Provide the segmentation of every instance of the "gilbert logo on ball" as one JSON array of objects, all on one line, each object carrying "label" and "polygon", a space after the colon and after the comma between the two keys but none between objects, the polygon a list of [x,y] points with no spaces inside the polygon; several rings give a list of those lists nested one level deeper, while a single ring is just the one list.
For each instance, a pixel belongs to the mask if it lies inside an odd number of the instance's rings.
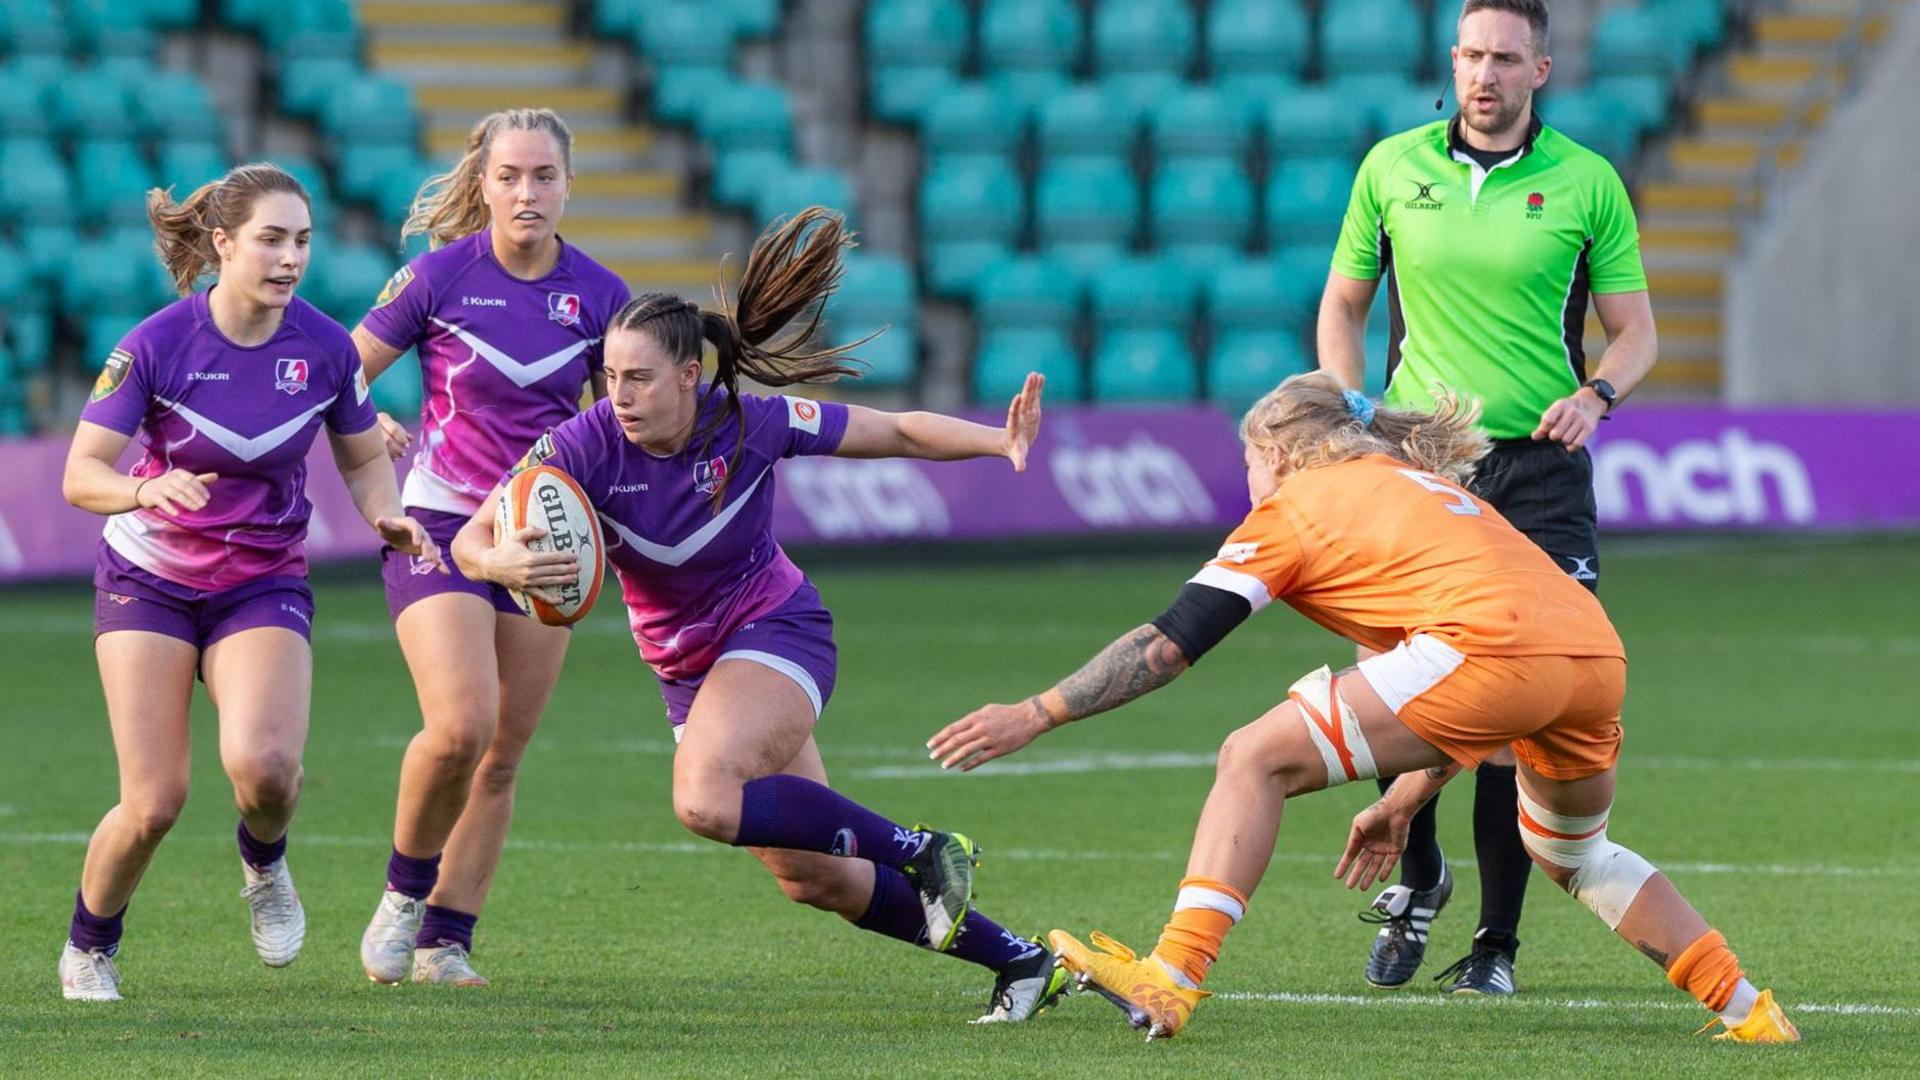
[{"label": "gilbert logo on ball", "polygon": [[604,572],[604,547],[598,518],[587,496],[574,479],[560,469],[546,465],[536,465],[514,474],[504,489],[495,520],[495,542],[532,524],[544,530],[546,535],[529,541],[528,547],[535,552],[555,551],[573,553],[579,562],[576,574],[565,583],[541,589],[553,599],[542,599],[523,591],[508,589],[519,608],[546,625],[563,626],[579,621],[591,608],[601,588]]}]

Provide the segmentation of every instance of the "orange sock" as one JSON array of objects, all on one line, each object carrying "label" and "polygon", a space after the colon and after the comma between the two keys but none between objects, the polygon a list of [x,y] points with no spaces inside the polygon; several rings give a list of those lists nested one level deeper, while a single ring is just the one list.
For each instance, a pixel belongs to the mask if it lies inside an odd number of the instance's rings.
[{"label": "orange sock", "polygon": [[1247,898],[1234,887],[1213,879],[1190,876],[1182,881],[1172,917],[1166,925],[1153,953],[1197,988],[1203,981],[1219,953],[1225,936],[1244,914]]},{"label": "orange sock", "polygon": [[1684,950],[1668,969],[1668,977],[1675,986],[1687,991],[1709,1009],[1718,1012],[1725,1010],[1744,976],[1736,956],[1729,948],[1722,933],[1711,930]]}]

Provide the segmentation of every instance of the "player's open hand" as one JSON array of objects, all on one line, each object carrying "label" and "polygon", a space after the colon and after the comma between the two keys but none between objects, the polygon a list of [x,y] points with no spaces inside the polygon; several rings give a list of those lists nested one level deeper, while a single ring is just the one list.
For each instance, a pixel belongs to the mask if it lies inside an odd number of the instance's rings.
[{"label": "player's open hand", "polygon": [[412,437],[406,428],[385,412],[379,412],[376,416],[385,441],[385,449],[390,460],[397,460],[403,456],[410,447]]},{"label": "player's open hand", "polygon": [[1037,436],[1041,420],[1041,400],[1046,377],[1036,372],[1029,372],[1020,391],[1010,403],[1003,439],[1003,451],[1017,472],[1024,472],[1032,443]]},{"label": "player's open hand", "polygon": [[184,469],[175,468],[161,475],[144,480],[136,487],[135,500],[139,507],[156,509],[170,516],[176,516],[183,511],[195,511],[205,508],[210,500],[209,488],[219,477],[214,473],[196,474]]},{"label": "player's open hand", "polygon": [[559,596],[551,590],[577,580],[579,572],[578,558],[573,552],[535,551],[529,546],[530,542],[546,536],[548,531],[538,526],[528,525],[504,538],[490,549],[485,566],[485,578],[548,603],[559,603]]},{"label": "player's open hand", "polygon": [[383,541],[401,553],[419,557],[423,564],[443,574],[450,573],[439,547],[424,527],[411,516],[383,517],[376,519],[374,526]]},{"label": "player's open hand", "polygon": [[1555,402],[1544,412],[1538,425],[1531,437],[1536,441],[1547,440],[1559,443],[1569,451],[1578,451],[1592,435],[1607,410],[1606,404],[1591,391],[1583,388],[1571,395]]},{"label": "player's open hand", "polygon": [[1348,889],[1365,889],[1389,876],[1407,844],[1412,815],[1392,810],[1383,799],[1367,807],[1355,816],[1345,850],[1334,871],[1335,878],[1344,878]]},{"label": "player's open hand", "polygon": [[969,771],[988,761],[1014,752],[1027,745],[1053,725],[1036,698],[1017,705],[996,704],[984,706],[945,727],[927,742],[930,758],[940,762],[942,769],[958,768],[962,771]]}]

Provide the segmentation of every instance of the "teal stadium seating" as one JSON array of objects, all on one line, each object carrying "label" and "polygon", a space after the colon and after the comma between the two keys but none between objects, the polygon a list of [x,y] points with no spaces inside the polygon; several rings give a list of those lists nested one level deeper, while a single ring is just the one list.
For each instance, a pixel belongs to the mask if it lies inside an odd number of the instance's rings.
[{"label": "teal stadium seating", "polygon": [[988,77],[1024,108],[1031,109],[1061,92],[1067,85],[1083,48],[1084,30],[1079,9],[1071,0],[985,0],[980,15],[979,32],[982,66]]},{"label": "teal stadium seating", "polygon": [[1425,43],[1421,20],[1408,0],[1328,0],[1320,15],[1323,70],[1341,75],[1374,74],[1412,75],[1421,71]]},{"label": "teal stadium seating", "polygon": [[1141,203],[1139,187],[1130,170],[1117,160],[1098,158],[1072,158],[1045,166],[1037,180],[1035,190],[1035,229],[1040,246],[1054,254],[1076,274],[1086,279],[1113,260],[1122,256],[1131,246],[1139,230]]},{"label": "teal stadium seating", "polygon": [[960,0],[871,0],[864,21],[868,71],[868,103],[873,114],[887,121],[917,122],[929,107],[950,92],[958,79],[967,50],[968,15]]},{"label": "teal stadium seating", "polygon": [[839,170],[827,168],[794,168],[783,171],[770,180],[756,196],[754,216],[762,225],[795,214],[809,206],[819,205],[839,212],[850,227],[857,227],[858,217],[854,187],[849,178]]},{"label": "teal stadium seating", "polygon": [[1349,200],[1357,163],[1349,157],[1293,159],[1282,162],[1270,178],[1265,199],[1267,239],[1274,248],[1305,244],[1318,246],[1330,254]]},{"label": "teal stadium seating", "polygon": [[918,296],[913,273],[904,261],[892,256],[857,251],[844,259],[841,283],[829,301],[827,313],[835,344],[846,344],[879,333],[853,354],[868,365],[861,381],[864,385],[887,387],[912,383],[919,369]]},{"label": "teal stadium seating", "polygon": [[1205,85],[1184,87],[1153,108],[1150,119],[1150,140],[1155,158],[1162,162],[1178,159],[1214,159],[1237,163],[1245,161],[1252,145],[1254,126],[1247,99],[1235,93]]},{"label": "teal stadium seating", "polygon": [[1086,382],[1080,359],[1066,335],[1051,329],[1011,328],[983,335],[976,351],[973,380],[974,395],[977,401],[996,404],[1005,402],[1020,390],[1027,372],[1033,371],[1045,375],[1047,400],[1058,403],[1083,400],[1086,396]]},{"label": "teal stadium seating", "polygon": [[1213,77],[1222,90],[1248,100],[1265,97],[1299,83],[1309,58],[1309,23],[1303,8],[1293,0],[1220,0],[1210,6],[1206,32]]},{"label": "teal stadium seating", "polygon": [[1006,255],[1017,239],[1025,217],[1024,188],[1010,164],[999,158],[968,157],[950,161],[934,160],[922,181],[919,194],[919,216],[927,283],[933,291],[944,296],[960,298],[970,295],[981,273]]},{"label": "teal stadium seating", "polygon": [[681,0],[655,0],[641,8],[636,29],[640,52],[654,64],[653,112],[669,122],[685,123],[696,119],[704,102],[733,83],[731,68],[735,46],[735,29],[730,20],[715,18],[707,5]]},{"label": "teal stadium seating", "polygon": [[1122,96],[1104,84],[1082,82],[1042,104],[1037,112],[1036,139],[1040,157],[1050,165],[1074,158],[1099,159],[1127,164],[1137,140],[1137,110]]},{"label": "teal stadium seating", "polygon": [[1104,0],[1095,9],[1092,22],[1092,64],[1095,75],[1137,115],[1178,90],[1193,64],[1197,34],[1193,11],[1187,0]]},{"label": "teal stadium seating", "polygon": [[1177,159],[1163,165],[1154,179],[1151,196],[1151,244],[1185,266],[1198,271],[1231,262],[1246,245],[1251,235],[1255,205],[1254,189],[1244,170],[1233,160],[1215,158]]},{"label": "teal stadium seating", "polygon": [[714,151],[712,195],[717,202],[730,207],[749,207],[761,188],[790,164],[793,140],[792,107],[785,87],[777,83],[739,80],[708,96],[698,116],[698,132]]},{"label": "teal stadium seating", "polygon": [[991,86],[976,81],[956,85],[927,108],[921,133],[923,148],[936,159],[950,159],[957,156],[978,155],[1008,159],[1020,153],[1024,140],[1024,114],[1014,101]]}]

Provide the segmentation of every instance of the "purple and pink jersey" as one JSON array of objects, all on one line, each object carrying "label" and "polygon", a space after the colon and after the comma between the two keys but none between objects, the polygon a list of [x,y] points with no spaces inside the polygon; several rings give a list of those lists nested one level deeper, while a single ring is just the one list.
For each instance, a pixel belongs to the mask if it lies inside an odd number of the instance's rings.
[{"label": "purple and pink jersey", "polygon": [[102,542],[132,565],[173,583],[204,591],[220,591],[270,576],[305,576],[304,540],[311,507],[304,490],[308,450],[321,427],[345,436],[365,431],[376,422],[356,349],[345,329],[296,296],[276,333],[261,346],[241,347],[224,338],[212,320],[205,291],[168,305],[133,329],[108,358],[81,419],[130,436],[139,433],[144,451],[131,475],[154,478],[176,468],[217,475],[206,507],[169,516],[156,509],[141,509],[108,517]]},{"label": "purple and pink jersey", "polygon": [[394,276],[360,325],[395,350],[418,346],[425,386],[421,440],[402,494],[405,505],[469,517],[519,455],[546,431],[578,413],[583,385],[602,367],[602,343],[611,320],[630,296],[619,277],[565,243],[553,269],[543,278],[526,282],[507,273],[493,257],[490,228],[415,258]]},{"label": "purple and pink jersey", "polygon": [[[736,422],[724,422],[704,455],[697,438],[671,457],[656,457],[627,440],[606,400],[554,429],[527,453],[522,465],[545,462],[569,474],[581,485],[602,520],[609,557],[619,577],[632,631],[643,658],[664,681],[700,676],[718,659],[729,638],[744,625],[779,609],[806,581],[773,536],[774,464],[783,457],[832,454],[839,446],[849,418],[846,406],[796,397],[742,395],[747,434],[735,455]],[[703,387],[698,432],[725,395]],[[716,515],[709,499],[721,477],[726,481],[724,501]]]}]

